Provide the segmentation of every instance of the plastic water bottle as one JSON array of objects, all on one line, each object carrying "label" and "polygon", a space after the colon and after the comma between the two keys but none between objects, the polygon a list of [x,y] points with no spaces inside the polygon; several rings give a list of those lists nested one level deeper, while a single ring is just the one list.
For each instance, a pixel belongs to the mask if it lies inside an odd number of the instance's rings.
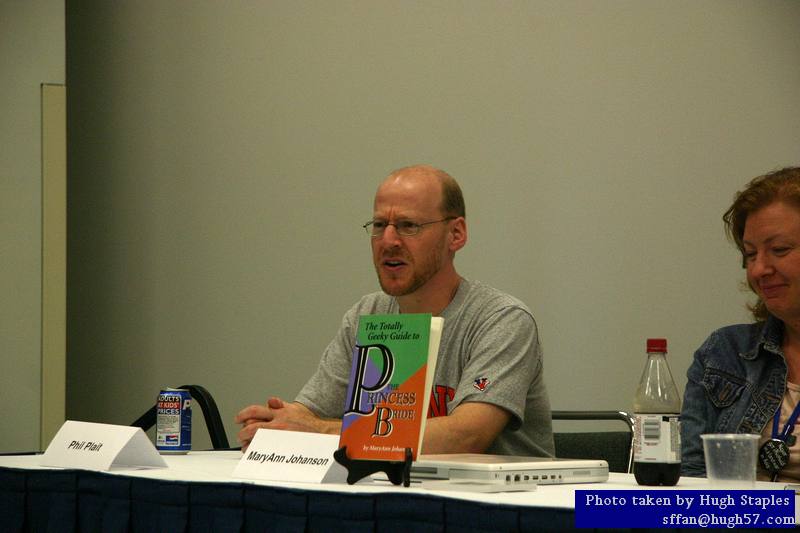
[{"label": "plastic water bottle", "polygon": [[681,457],[679,415],[681,406],[680,398],[666,359],[667,347],[667,339],[647,339],[647,362],[634,398],[634,464],[633,471],[637,482],[641,485],[659,485],[674,486],[680,478]]}]

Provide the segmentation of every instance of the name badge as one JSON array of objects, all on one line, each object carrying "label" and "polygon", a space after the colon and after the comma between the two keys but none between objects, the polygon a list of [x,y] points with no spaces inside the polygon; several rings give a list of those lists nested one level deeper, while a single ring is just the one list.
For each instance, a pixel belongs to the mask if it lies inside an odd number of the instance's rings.
[{"label": "name badge", "polygon": [[107,471],[113,468],[165,468],[167,465],[141,428],[135,427],[74,421],[66,421],[59,430],[47,448],[40,461],[41,466]]},{"label": "name badge", "polygon": [[314,433],[264,429],[258,429],[253,439],[233,472],[233,477],[277,481],[306,482],[314,483],[345,482],[347,471],[335,461],[333,454],[338,448],[339,436]]}]

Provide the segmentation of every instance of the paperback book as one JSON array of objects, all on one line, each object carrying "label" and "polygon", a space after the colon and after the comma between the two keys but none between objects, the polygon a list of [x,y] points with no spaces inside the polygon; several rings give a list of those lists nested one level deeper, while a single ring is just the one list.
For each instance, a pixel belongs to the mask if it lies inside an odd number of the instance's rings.
[{"label": "paperback book", "polygon": [[406,448],[410,448],[414,459],[420,451],[428,410],[431,390],[444,319],[426,314],[395,314],[391,315],[365,315],[360,317],[354,350],[339,447],[346,446],[349,459],[404,461]]}]

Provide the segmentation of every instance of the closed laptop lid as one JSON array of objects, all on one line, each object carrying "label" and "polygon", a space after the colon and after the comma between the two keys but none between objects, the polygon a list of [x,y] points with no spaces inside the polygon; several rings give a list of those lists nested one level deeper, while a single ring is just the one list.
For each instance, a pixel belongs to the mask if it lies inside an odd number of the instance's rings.
[{"label": "closed laptop lid", "polygon": [[474,479],[497,480],[531,479],[544,484],[602,482],[608,480],[608,465],[605,460],[589,459],[572,459],[482,454],[421,454],[411,467],[411,477],[437,479]]},{"label": "closed laptop lid", "polygon": [[456,467],[474,470],[502,470],[511,468],[515,469],[524,468],[537,469],[550,468],[556,466],[560,468],[595,466],[607,466],[607,462],[603,460],[589,459],[575,459],[525,456],[517,456],[462,453],[464,454],[420,454],[411,468],[424,466],[441,465],[449,467]]}]

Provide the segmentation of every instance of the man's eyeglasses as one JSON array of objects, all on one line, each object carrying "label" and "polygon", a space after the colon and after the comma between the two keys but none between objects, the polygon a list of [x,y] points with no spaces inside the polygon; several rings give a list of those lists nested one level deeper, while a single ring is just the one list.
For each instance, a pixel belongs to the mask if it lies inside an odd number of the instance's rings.
[{"label": "man's eyeglasses", "polygon": [[457,217],[451,216],[442,219],[423,223],[418,223],[408,220],[403,220],[393,223],[380,220],[371,220],[362,226],[369,235],[374,238],[382,236],[388,226],[394,226],[397,233],[402,236],[413,236],[418,234],[424,226],[456,219]]}]

